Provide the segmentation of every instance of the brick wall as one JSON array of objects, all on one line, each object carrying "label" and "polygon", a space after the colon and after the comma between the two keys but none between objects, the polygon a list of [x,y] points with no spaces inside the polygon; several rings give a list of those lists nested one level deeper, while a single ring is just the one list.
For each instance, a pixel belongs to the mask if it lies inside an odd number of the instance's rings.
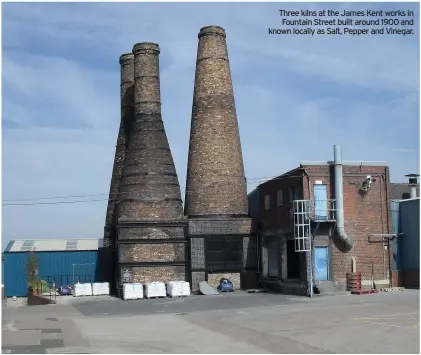
[{"label": "brick wall", "polygon": [[166,244],[161,243],[157,244],[121,244],[119,247],[119,261],[122,263],[145,262],[170,262],[174,261],[183,262],[185,261],[185,247],[184,243],[170,243]]},{"label": "brick wall", "polygon": [[[303,193],[303,171],[298,169],[285,176],[276,178],[260,186],[259,201],[260,199],[260,208],[261,228],[268,230],[289,227],[291,212],[293,206],[290,197],[290,188],[295,188],[301,196]],[[283,204],[280,206],[277,205],[277,191],[282,189],[283,200]],[[265,210],[264,206],[265,196],[269,194],[270,196],[270,210]]]},{"label": "brick wall", "polygon": [[170,266],[165,267],[133,267],[133,282],[137,282],[143,284],[153,282],[162,282],[166,283],[169,281],[182,281],[186,280],[185,269],[184,267]]},{"label": "brick wall", "polygon": [[[374,279],[388,279],[389,259],[391,255],[391,250],[384,250],[379,237],[370,239],[378,243],[369,243],[369,234],[391,233],[391,222],[389,214],[389,169],[385,166],[351,166],[343,165],[344,181],[344,208],[345,230],[352,238],[355,243],[354,248],[348,253],[341,253],[330,240],[329,244],[331,251],[331,278],[338,282],[345,282],[346,273],[352,271],[351,257],[355,257],[357,270],[362,273],[362,278],[370,281],[373,263]],[[288,189],[293,186],[301,188],[303,199],[312,198],[312,186],[317,179],[327,184],[328,198],[335,199],[333,166],[324,165],[314,166],[303,166],[309,177],[303,174],[304,170],[298,168],[288,175],[279,177],[260,186],[260,216],[261,230],[265,231],[272,230],[285,233],[291,229],[291,212],[292,205],[289,201]],[[363,195],[358,190],[368,174],[377,180],[372,184],[369,192]],[[280,188],[284,190],[284,202],[283,206],[277,206],[277,192]],[[267,193],[271,195],[271,208],[266,212],[264,208],[264,197]],[[303,265],[305,267],[305,259],[301,258]],[[327,244],[324,240],[322,244]]]},{"label": "brick wall", "polygon": [[[370,239],[378,242],[370,244],[369,239],[370,234],[391,233],[391,223],[389,213],[389,172],[386,166],[351,166],[343,165],[343,179],[345,232],[354,240],[354,248],[348,253],[342,253],[331,244],[331,271],[334,281],[345,282],[346,273],[352,271],[352,256],[356,259],[357,271],[362,273],[362,279],[371,280],[373,264],[374,279],[387,279],[389,275],[389,259],[391,255],[391,250],[384,250],[382,243],[378,243],[379,237]],[[329,198],[335,198],[333,166],[305,166],[306,170],[310,176],[310,185],[317,179],[327,184]],[[377,181],[371,185],[371,189],[365,194],[360,193],[361,184],[368,174]]]}]

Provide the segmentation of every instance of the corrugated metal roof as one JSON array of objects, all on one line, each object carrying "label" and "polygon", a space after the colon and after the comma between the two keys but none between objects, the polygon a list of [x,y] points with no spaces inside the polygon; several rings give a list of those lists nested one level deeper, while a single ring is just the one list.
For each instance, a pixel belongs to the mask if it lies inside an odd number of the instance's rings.
[{"label": "corrugated metal roof", "polygon": [[10,241],[4,252],[28,252],[32,250],[37,251],[79,251],[98,250],[102,243],[102,239],[32,239],[25,240],[14,240]]}]

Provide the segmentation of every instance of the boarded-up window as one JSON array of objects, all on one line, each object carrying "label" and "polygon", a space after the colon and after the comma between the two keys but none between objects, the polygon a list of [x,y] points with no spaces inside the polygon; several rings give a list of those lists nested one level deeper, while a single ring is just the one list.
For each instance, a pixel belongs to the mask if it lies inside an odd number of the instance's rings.
[{"label": "boarded-up window", "polygon": [[277,206],[282,206],[283,204],[283,190],[278,190],[277,193]]},{"label": "boarded-up window", "polygon": [[270,208],[270,195],[268,194],[264,196],[264,206],[265,210],[269,210]]},{"label": "boarded-up window", "polygon": [[208,270],[216,270],[220,271],[238,269],[242,267],[243,251],[243,242],[242,237],[232,237],[228,236],[226,237],[208,237],[207,242],[206,254],[207,258],[207,266]]}]

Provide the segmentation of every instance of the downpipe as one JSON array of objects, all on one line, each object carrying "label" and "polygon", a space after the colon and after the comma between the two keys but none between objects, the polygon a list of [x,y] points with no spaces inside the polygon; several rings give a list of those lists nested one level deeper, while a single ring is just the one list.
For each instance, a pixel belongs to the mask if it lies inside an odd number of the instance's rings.
[{"label": "downpipe", "polygon": [[336,232],[335,230],[333,241],[335,245],[340,251],[344,253],[348,253],[352,249],[354,244],[351,237],[346,233],[344,226],[344,212],[343,189],[343,169],[341,148],[340,145],[334,145],[334,183],[335,187],[336,207]]}]

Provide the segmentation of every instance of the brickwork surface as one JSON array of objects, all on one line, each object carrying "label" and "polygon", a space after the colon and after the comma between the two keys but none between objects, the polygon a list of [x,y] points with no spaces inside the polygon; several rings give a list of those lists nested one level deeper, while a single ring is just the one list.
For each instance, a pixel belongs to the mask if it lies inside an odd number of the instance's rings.
[{"label": "brickwork surface", "polygon": [[[199,269],[206,267],[205,262],[205,238],[212,238],[212,235],[222,235],[243,236],[243,266],[246,268],[257,268],[256,240],[256,236],[250,236],[251,230],[251,218],[222,218],[220,219],[191,219],[188,221],[189,225],[189,235],[203,235],[203,238],[195,237],[190,237],[191,259],[191,267]],[[247,277],[242,282],[249,288],[257,287],[257,278],[255,270],[250,270],[243,274]],[[204,272],[192,272],[192,287],[198,287],[198,283],[202,281],[206,281],[206,276]],[[236,283],[241,287],[241,273],[235,273]],[[215,276],[208,275],[208,282],[215,282]],[[217,280],[219,285],[219,280],[222,276]],[[213,274],[216,275],[223,275],[221,274]]]},{"label": "brickwork surface", "polygon": [[174,164],[161,115],[159,71],[159,46],[151,43],[136,44],[133,49],[134,59],[134,119],[130,129],[128,144],[120,188],[121,198],[118,208],[119,220],[137,220],[178,219],[182,214],[182,205],[180,189]]},{"label": "brickwork surface", "polygon": [[123,244],[119,246],[119,261],[123,263],[140,262],[170,262],[174,261],[183,262],[185,261],[185,248],[184,243],[170,243],[166,244]]},{"label": "brickwork surface", "polygon": [[251,232],[251,218],[221,218],[219,219],[189,219],[188,223],[189,225],[189,235],[202,235],[225,234],[229,235],[234,234],[240,234],[249,235]]},{"label": "brickwork surface", "polygon": [[241,289],[241,274],[239,273],[216,273],[212,274],[208,274],[208,283],[213,286],[216,287],[220,284],[220,279],[222,278],[226,278],[230,280],[233,284],[233,289],[237,290]]},{"label": "brickwork surface", "polygon": [[[120,225],[130,221],[159,221],[176,222],[182,220],[183,214],[180,188],[161,113],[160,83],[159,72],[159,46],[152,43],[140,43],[133,47],[134,62],[133,66],[134,87],[131,101],[133,106],[133,118],[129,127],[127,137],[127,151],[125,156],[119,192],[120,196],[117,209],[118,221]],[[119,244],[119,262],[123,263],[150,262],[185,262],[185,245],[181,243],[169,243],[162,244]],[[134,226],[119,229],[119,240],[136,239],[152,240],[173,238],[180,239],[185,239],[183,228],[177,227],[156,227],[147,228]],[[159,267],[151,266],[134,268],[135,279],[144,282],[160,281],[167,282],[178,278],[185,279],[185,267]]]},{"label": "brickwork surface", "polygon": [[191,268],[194,269],[200,269],[198,268],[204,269],[205,267],[205,239],[203,238],[199,238],[195,237],[190,239],[191,257]]},{"label": "brickwork surface", "polygon": [[166,283],[169,281],[184,281],[186,278],[185,271],[185,267],[170,266],[166,267],[137,267],[133,268],[133,282],[138,282],[143,284],[153,282],[162,282]]},{"label": "brickwork surface", "polygon": [[192,291],[196,292],[199,291],[199,282],[205,281],[205,272],[192,272],[191,279],[191,285]]},{"label": "brickwork surface", "polygon": [[120,97],[121,101],[121,120],[117,139],[114,163],[110,187],[109,198],[106,214],[104,241],[104,246],[106,247],[110,245],[110,239],[115,237],[111,233],[110,229],[116,224],[116,202],[118,198],[120,189],[120,182],[126,151],[126,145],[128,130],[128,128],[133,118],[133,98],[134,76],[134,58],[132,54],[125,54],[120,57],[121,75]]},{"label": "brickwork surface", "polygon": [[239,133],[226,41],[225,32],[221,27],[211,26],[201,29],[199,35],[191,126],[186,189],[185,210],[185,215],[218,215],[223,214],[247,215],[247,205],[246,186]]},{"label": "brickwork surface", "polygon": [[152,239],[150,240],[159,239],[185,239],[183,227],[161,227],[155,227],[129,228],[131,227],[120,228],[119,233],[119,240],[138,239]]}]

